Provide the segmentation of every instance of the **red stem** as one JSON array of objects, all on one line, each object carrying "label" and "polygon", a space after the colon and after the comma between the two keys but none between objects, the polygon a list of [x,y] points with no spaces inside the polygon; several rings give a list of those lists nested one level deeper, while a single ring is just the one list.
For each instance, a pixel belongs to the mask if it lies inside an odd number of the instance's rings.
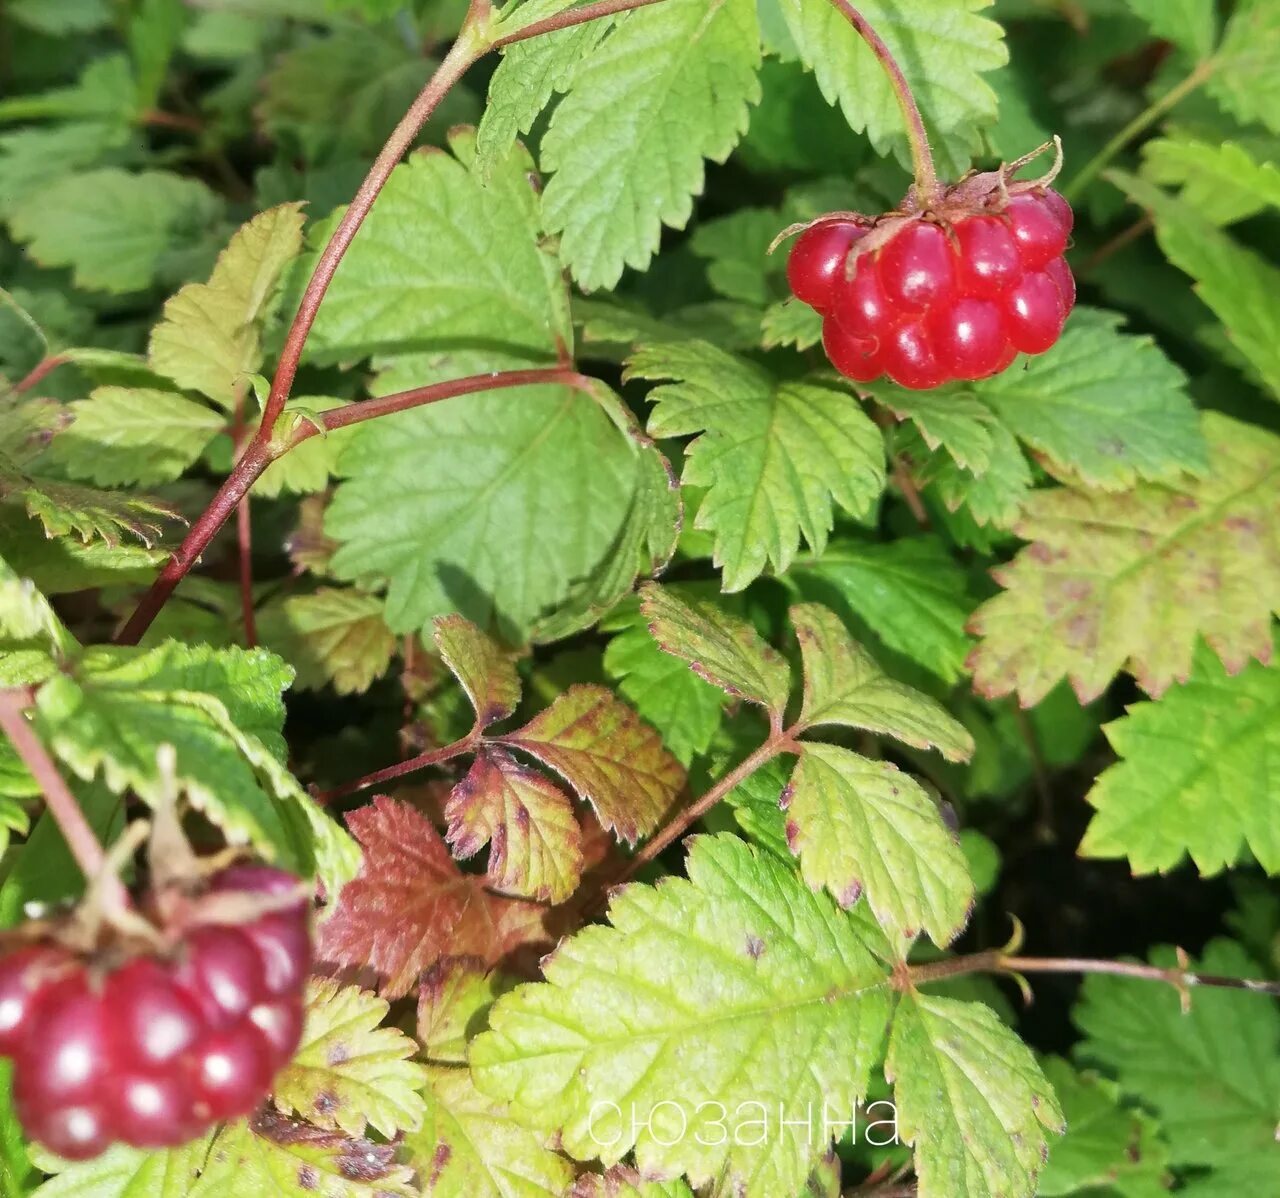
[{"label": "red stem", "polygon": [[[42,790],[48,811],[60,829],[73,857],[87,880],[93,882],[101,877],[107,863],[102,846],[52,759],[23,714],[33,701],[24,690],[0,691],[0,725]],[[129,906],[127,892],[117,878],[113,888],[118,910]]]},{"label": "red stem", "polygon": [[662,2],[662,0],[597,0],[597,2],[583,5],[533,23],[512,34],[497,40],[493,43],[493,48],[499,48],[518,42],[604,17]]},{"label": "red stem", "polygon": [[481,739],[478,727],[461,739],[448,745],[432,750],[346,783],[332,790],[318,793],[313,796],[318,803],[327,803],[441,763],[474,750]]},{"label": "red stem", "polygon": [[920,110],[904,73],[887,45],[867,20],[849,0],[831,0],[832,4],[845,16],[879,61],[888,76],[903,115],[912,152],[917,196],[922,205],[927,207],[939,194],[938,178],[927,133]]},{"label": "red stem", "polygon": [[21,394],[35,387],[55,369],[67,363],[69,359],[61,355],[54,354],[44,358],[23,378],[12,387],[13,394]]},{"label": "red stem", "polygon": [[246,646],[253,649],[257,644],[253,589],[252,534],[250,500],[247,495],[237,505],[237,534],[242,615]]}]

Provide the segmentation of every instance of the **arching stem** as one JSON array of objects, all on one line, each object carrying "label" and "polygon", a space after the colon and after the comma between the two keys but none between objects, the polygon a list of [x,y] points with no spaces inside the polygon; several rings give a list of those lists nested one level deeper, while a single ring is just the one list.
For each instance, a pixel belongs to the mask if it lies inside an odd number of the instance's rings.
[{"label": "arching stem", "polygon": [[860,12],[847,0],[831,0],[832,4],[845,16],[882,65],[889,78],[903,116],[911,148],[917,196],[921,204],[927,207],[940,193],[939,183],[931,147],[920,110],[904,73],[884,41]]}]

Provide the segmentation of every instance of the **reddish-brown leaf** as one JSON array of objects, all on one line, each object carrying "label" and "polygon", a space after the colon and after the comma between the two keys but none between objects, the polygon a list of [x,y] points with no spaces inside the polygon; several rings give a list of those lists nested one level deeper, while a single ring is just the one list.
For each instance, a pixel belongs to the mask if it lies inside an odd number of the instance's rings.
[{"label": "reddish-brown leaf", "polygon": [[525,751],[560,773],[582,798],[593,805],[603,825],[631,844],[656,827],[681,790],[686,776],[678,761],[665,749],[657,732],[605,687],[579,684],[570,688],[524,727],[500,739]]},{"label": "reddish-brown leaf", "polygon": [[453,790],[445,810],[449,843],[459,860],[469,858],[490,844],[488,879],[495,888],[506,893],[560,904],[576,890],[583,868],[582,834],[569,798],[544,775],[516,761],[505,749],[489,745],[478,753],[468,774]]},{"label": "reddish-brown leaf", "polygon": [[368,806],[349,814],[347,824],[365,851],[360,874],[341,890],[334,912],[320,928],[319,959],[342,970],[373,970],[385,998],[406,994],[424,971],[445,956],[475,956],[493,966],[521,949],[546,950],[553,940],[547,928],[547,909],[532,903],[493,895],[484,889],[484,878],[461,874],[436,829],[415,808],[380,795]]}]

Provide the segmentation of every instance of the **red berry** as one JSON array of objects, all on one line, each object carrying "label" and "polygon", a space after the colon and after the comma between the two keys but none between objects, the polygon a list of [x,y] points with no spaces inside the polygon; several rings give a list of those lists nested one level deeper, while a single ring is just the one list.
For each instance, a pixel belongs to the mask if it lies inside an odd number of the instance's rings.
[{"label": "red berry", "polygon": [[15,1094],[32,1110],[45,1111],[60,1105],[92,1104],[98,1100],[101,1080],[111,1066],[107,1020],[101,998],[90,990],[86,975],[80,971],[41,992],[40,1004],[30,1024],[30,1030],[15,1054]]},{"label": "red berry", "polygon": [[15,951],[0,958],[0,1055],[12,1055],[27,1034],[27,1024],[41,990],[70,967],[72,959],[65,951],[49,946],[32,946]]},{"label": "red berry", "polygon": [[23,1099],[17,1098],[16,1105],[18,1116],[27,1135],[60,1157],[72,1161],[86,1160],[98,1156],[111,1144],[112,1134],[109,1129],[105,1107],[99,1103],[33,1108]]},{"label": "red berry", "polygon": [[294,999],[281,999],[272,1002],[258,1004],[250,1011],[249,1018],[270,1045],[273,1053],[272,1061],[275,1070],[281,1068],[291,1061],[301,1041],[304,1023],[304,1013],[302,1001]]},{"label": "red berry", "polygon": [[258,1000],[266,996],[265,969],[261,952],[245,932],[231,927],[212,925],[194,930],[185,946],[185,957],[178,970],[178,978],[200,1004],[208,1027],[218,1031],[242,1019]]},{"label": "red berry", "polygon": [[829,315],[823,322],[823,345],[829,360],[846,377],[859,381],[871,381],[883,372],[878,339],[859,336],[851,332],[833,317]]},{"label": "red berry", "polygon": [[989,299],[963,298],[930,314],[930,332],[935,351],[952,378],[970,380],[986,377],[993,372],[1008,348],[1009,341],[1000,307]]},{"label": "red berry", "polygon": [[1063,299],[1065,310],[1069,313],[1075,304],[1076,296],[1076,287],[1074,277],[1064,257],[1058,257],[1049,263],[1045,271],[1059,287],[1059,291]]},{"label": "red berry", "polygon": [[1059,193],[1051,188],[1045,190],[1045,204],[1057,217],[1059,222],[1069,235],[1074,227],[1074,213],[1068,201]]},{"label": "red berry", "polygon": [[1013,196],[1005,213],[1019,248],[1019,252],[1024,268],[1031,270],[1041,269],[1053,259],[1061,256],[1066,250],[1070,231],[1063,223],[1052,202],[1045,197],[1029,192]]},{"label": "red berry", "polygon": [[203,1129],[205,1121],[196,1115],[192,1093],[184,1078],[169,1071],[139,1072],[130,1070],[111,1077],[104,1088],[109,1100],[110,1122],[116,1138],[138,1148],[154,1148],[178,1146],[196,1137]]},{"label": "red berry", "polygon": [[1060,336],[1067,312],[1059,286],[1047,272],[1038,272],[1027,275],[1005,299],[1005,314],[1010,342],[1021,352],[1035,354],[1043,352],[1052,346]]},{"label": "red berry", "polygon": [[274,1074],[272,1067],[272,1047],[254,1025],[246,1021],[229,1029],[211,1035],[196,1049],[192,1065],[191,1082],[197,1110],[205,1120],[221,1120],[247,1115],[265,1098]]},{"label": "red berry", "polygon": [[958,222],[955,227],[960,285],[964,295],[993,299],[1021,279],[1023,268],[1018,245],[1008,224],[998,217],[977,216]]},{"label": "red berry", "polygon": [[891,309],[879,280],[873,258],[869,256],[859,260],[856,272],[851,280],[842,279],[837,284],[834,296],[835,306],[831,315],[853,335],[880,340],[890,329],[897,313]]},{"label": "red berry", "polygon": [[894,381],[910,389],[930,389],[941,384],[947,376],[930,340],[925,319],[917,317],[904,321],[887,339],[883,348],[884,371]]},{"label": "red berry", "polygon": [[144,1066],[162,1066],[189,1048],[205,1031],[201,1013],[192,996],[154,959],[136,958],[108,977],[104,987],[103,1000],[112,1054],[117,1061]]},{"label": "red berry", "polygon": [[311,937],[305,917],[286,913],[268,915],[243,928],[243,933],[257,948],[264,965],[264,990],[267,995],[279,996],[297,991],[303,983],[310,969],[312,957]]},{"label": "red berry", "polygon": [[830,306],[833,290],[853,244],[865,231],[860,225],[836,217],[811,226],[800,234],[789,256],[787,267],[788,281],[793,294],[803,302],[823,312]]},{"label": "red berry", "polygon": [[907,311],[920,312],[931,306],[946,302],[955,292],[956,282],[955,255],[945,232],[935,224],[916,222],[905,227],[877,252],[876,256],[880,282],[889,303]]}]

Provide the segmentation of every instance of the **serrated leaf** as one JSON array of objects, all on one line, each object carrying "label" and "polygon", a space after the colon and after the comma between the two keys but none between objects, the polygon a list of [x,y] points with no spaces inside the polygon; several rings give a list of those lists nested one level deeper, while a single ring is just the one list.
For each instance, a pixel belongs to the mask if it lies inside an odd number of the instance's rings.
[{"label": "serrated leaf", "polygon": [[381,994],[392,999],[408,992],[422,973],[445,956],[474,956],[491,965],[521,947],[551,945],[543,906],[488,894],[483,878],[460,873],[432,824],[410,805],[379,796],[371,804],[348,814],[346,823],[365,851],[359,875],[340,891],[332,913],[319,928],[318,951],[321,960],[355,971],[370,969],[379,977]]},{"label": "serrated leaf", "polygon": [[[913,0],[909,7],[880,0],[861,0],[857,7],[903,66],[929,129],[941,135],[957,159],[975,142],[975,130],[994,121],[997,110],[996,94],[981,75],[1005,65],[1008,60],[1001,26],[977,14],[988,6],[988,0]],[[902,114],[885,71],[844,14],[826,0],[779,0],[787,30],[801,59],[814,71],[826,101],[840,105],[853,132],[865,131],[880,154],[897,145],[901,154],[905,140]]]},{"label": "serrated leaf", "polygon": [[1086,798],[1097,810],[1078,851],[1092,857],[1127,857],[1134,874],[1170,871],[1189,853],[1202,875],[1212,875],[1238,862],[1247,847],[1269,873],[1280,873],[1280,833],[1274,817],[1274,797],[1280,790],[1280,666],[1249,665],[1233,678],[1213,653],[1201,644],[1196,650],[1190,679],[1170,689],[1158,703],[1136,703],[1123,718],[1105,726],[1108,738],[1121,760],[1100,775]]},{"label": "serrated leaf", "polygon": [[964,627],[975,603],[968,598],[966,573],[937,537],[900,537],[883,544],[846,540],[830,545],[820,558],[801,558],[789,574],[804,597],[831,601],[832,590],[889,649],[899,652],[951,685],[960,678],[972,642]]},{"label": "serrated leaf", "polygon": [[507,986],[499,973],[486,970],[482,962],[475,958],[443,958],[423,974],[419,989],[415,1035],[421,1048],[421,1058],[431,1063],[465,1065],[468,1044],[487,1016],[488,1009]]},{"label": "serrated leaf", "polygon": [[919,464],[916,471],[922,484],[934,488],[945,506],[952,512],[964,511],[979,526],[1008,527],[1014,523],[1032,488],[1033,478],[1028,462],[1012,432],[1001,423],[995,423],[989,429],[991,440],[988,463],[979,471],[971,471],[959,465],[950,452],[939,450]]},{"label": "serrated leaf", "polygon": [[48,538],[76,537],[84,545],[98,540],[110,547],[119,546],[123,534],[130,534],[149,548],[165,531],[165,522],[180,519],[176,510],[162,501],[45,478],[35,478],[7,470],[0,459],[0,499],[13,498],[21,501],[28,515],[41,523]]},{"label": "serrated leaf", "polygon": [[637,1171],[624,1167],[615,1167],[603,1175],[583,1174],[568,1192],[567,1198],[693,1198],[692,1192],[683,1181],[662,1182],[643,1178]]},{"label": "serrated leaf", "polygon": [[604,666],[607,673],[618,681],[620,694],[649,722],[660,732],[664,744],[687,769],[693,757],[706,752],[721,721],[725,700],[722,692],[689,669],[687,663],[664,652],[654,640],[643,620],[639,619],[610,640],[604,656]]},{"label": "serrated leaf", "polygon": [[974,887],[956,837],[944,823],[938,806],[916,781],[888,762],[872,760],[838,746],[807,742],[781,801],[787,814],[787,841],[800,860],[802,876],[813,889],[827,888],[845,908],[853,906],[864,893],[878,921],[904,956],[910,942],[924,930],[939,947],[950,943],[966,925],[974,899]]},{"label": "serrated leaf", "polygon": [[532,1130],[513,1119],[504,1105],[480,1094],[466,1066],[431,1065],[425,1097],[428,1115],[421,1131],[406,1137],[406,1151],[424,1184],[423,1193],[434,1198],[562,1198],[576,1173],[571,1162],[553,1150],[548,1136]]},{"label": "serrated leaf", "polygon": [[368,1125],[390,1139],[398,1132],[415,1131],[422,1125],[425,1110],[420,1092],[427,1078],[426,1069],[410,1060],[418,1048],[411,1038],[394,1026],[382,1027],[389,1010],[388,1002],[356,987],[343,987],[329,979],[313,979],[307,984],[306,1019],[301,1043],[291,1062],[276,1079],[272,1093],[277,1110],[302,1117],[318,1127],[340,1130],[353,1137],[363,1135]]},{"label": "serrated leaf", "polygon": [[910,419],[931,451],[943,446],[958,466],[975,475],[984,473],[991,464],[995,417],[990,408],[973,391],[960,387],[940,387],[925,391],[908,390],[883,378],[866,385],[877,401],[892,411],[900,420]]},{"label": "serrated leaf", "polygon": [[817,345],[821,341],[823,317],[813,309],[795,300],[786,300],[773,303],[765,312],[761,322],[762,346],[767,349],[782,346],[790,346],[802,351]]},{"label": "serrated leaf", "polygon": [[627,265],[643,269],[658,247],[663,224],[682,229],[692,214],[692,198],[704,189],[704,158],[723,162],[747,127],[749,106],[759,100],[760,43],[755,0],[669,0],[619,17],[611,31],[573,71],[571,90],[556,109],[541,143],[541,167],[553,174],[543,197],[548,229],[561,235],[561,253],[582,289],[612,288]]},{"label": "serrated leaf", "polygon": [[851,637],[836,614],[814,603],[791,607],[790,615],[803,658],[803,706],[797,723],[804,728],[836,724],[889,736],[920,749],[936,748],[948,761],[968,761],[974,751],[973,737],[938,701],[886,675],[870,654]]},{"label": "serrated leaf", "polygon": [[1258,162],[1245,146],[1237,142],[1208,142],[1186,132],[1176,131],[1146,143],[1143,149],[1143,176],[1160,185],[1181,187],[1181,200],[1216,225],[1228,225],[1255,215],[1271,207],[1280,207],[1280,170],[1273,162]]},{"label": "serrated leaf", "polygon": [[[1105,1065],[1128,1094],[1140,1095],[1143,1103],[1158,1114],[1174,1164],[1230,1167],[1255,1159],[1275,1185],[1280,1179],[1274,1134],[1280,1119],[1280,1006],[1248,991],[1197,987],[1188,1013],[1183,1011],[1178,994],[1171,987],[1143,985],[1120,977],[1088,976],[1072,1018],[1086,1037],[1077,1049],[1080,1058]],[[1257,976],[1257,966],[1234,941],[1212,940],[1199,963],[1192,961],[1185,968],[1227,976]],[[1160,948],[1151,953],[1151,962],[1165,969],[1184,969],[1174,949]]]},{"label": "serrated leaf", "polygon": [[500,738],[503,742],[535,757],[565,778],[582,799],[591,804],[604,827],[631,844],[654,829],[676,799],[685,781],[684,769],[663,746],[655,731],[603,686],[573,685],[525,726]]},{"label": "serrated leaf", "polygon": [[[291,673],[281,660],[262,650],[214,649],[168,642],[150,650],[102,647],[88,648],[73,670],[50,679],[36,694],[36,725],[60,760],[86,781],[101,773],[112,791],[130,790],[148,802],[164,799],[168,787],[157,762],[157,752],[164,743],[176,748],[176,778],[193,803],[221,828],[231,843],[252,843],[259,852],[307,875],[314,870],[315,854],[331,850],[344,838],[335,824],[312,810],[313,803],[283,766],[283,707],[280,694]],[[312,841],[326,824],[331,830],[319,844]]]},{"label": "serrated leaf", "polygon": [[1053,1198],[1101,1189],[1126,1198],[1165,1198],[1168,1192],[1166,1171],[1167,1151],[1160,1141],[1159,1125],[1147,1114],[1124,1107],[1119,1086],[1093,1072],[1078,1072],[1062,1058],[1050,1057],[1043,1062],[1044,1071],[1064,1113],[1068,1131],[1052,1148],[1049,1161],[1039,1181],[1038,1198]]},{"label": "serrated leaf", "polygon": [[165,1150],[140,1150],[120,1144],[113,1145],[100,1156],[86,1162],[70,1163],[40,1151],[38,1160],[43,1171],[54,1175],[37,1189],[33,1198],[188,1198],[204,1164],[212,1138],[207,1135],[180,1148]]},{"label": "serrated leaf", "polygon": [[486,726],[511,716],[519,702],[522,687],[512,657],[492,638],[462,616],[452,615],[436,618],[432,638],[445,663],[467,693],[479,723]]},{"label": "serrated leaf", "polygon": [[1273,526],[1280,510],[1280,437],[1215,413],[1205,413],[1203,428],[1211,450],[1208,475],[1178,490],[1145,483],[1123,493],[1105,494],[1064,487],[1034,493],[1016,530],[1030,545],[994,575],[1006,590],[977,609],[971,626],[982,638],[970,659],[978,692],[993,697],[1017,692],[1024,706],[1033,706],[1065,676],[1084,702],[1099,696],[1120,669],[1128,669],[1148,693],[1156,697],[1190,673],[1197,635],[1202,634],[1230,670],[1239,673],[1252,657],[1267,662],[1272,652],[1270,617],[1280,606],[1280,563]]},{"label": "serrated leaf", "polygon": [[63,176],[30,191],[10,212],[10,227],[16,239],[27,245],[29,255],[42,265],[71,267],[76,284],[86,289],[122,293],[148,288],[164,274],[166,256],[204,237],[223,214],[223,200],[202,183],[162,171],[131,173],[111,167]]},{"label": "serrated leaf", "polygon": [[242,1120],[224,1126],[211,1145],[204,1173],[189,1191],[189,1198],[224,1198],[231,1193],[243,1198],[333,1198],[416,1198],[412,1170],[396,1162],[397,1146],[354,1138],[291,1120],[270,1109],[260,1111],[248,1121]]},{"label": "serrated leaf", "polygon": [[583,869],[582,834],[568,797],[542,774],[523,766],[501,749],[485,746],[476,756],[467,775],[453,788],[445,808],[449,843],[458,859],[466,860],[490,845],[487,879],[497,891],[555,903],[564,902],[577,887]]},{"label": "serrated leaf", "polygon": [[1280,132],[1280,74],[1276,71],[1280,62],[1280,11],[1264,0],[1247,0],[1237,6],[1226,28],[1216,56],[1216,68],[1208,78],[1207,89],[1223,108],[1243,124],[1261,122],[1274,132]]},{"label": "serrated leaf", "polygon": [[[755,852],[733,835],[695,839],[687,861],[688,879],[667,878],[658,886],[632,885],[613,898],[609,926],[588,927],[564,942],[545,964],[546,983],[524,986],[498,1001],[490,1013],[490,1029],[473,1043],[470,1062],[479,1087],[537,1126],[562,1128],[564,1150],[576,1158],[616,1163],[634,1149],[636,1164],[648,1176],[686,1175],[695,1186],[715,1178],[746,1198],[772,1198],[799,1190],[827,1145],[827,1129],[773,1124],[779,1106],[800,1123],[806,1111],[833,1110],[843,1119],[866,1092],[871,1067],[879,1053],[889,1009],[885,971],[830,899],[807,890],[782,861]],[[734,1136],[732,1119],[745,1120],[742,1103],[768,1122],[768,1135]]]},{"label": "serrated leaf", "polygon": [[296,669],[296,689],[316,689],[330,684],[339,695],[363,693],[389,669],[397,643],[383,620],[381,599],[353,589],[322,588],[312,593],[286,596],[279,604],[260,611],[258,625],[263,642],[279,651]]},{"label": "serrated leaf", "polygon": [[64,594],[96,587],[119,585],[143,585],[150,582],[169,555],[168,550],[133,544],[111,545],[104,541],[95,541],[86,545],[77,538],[48,538],[39,524],[31,521],[16,508],[0,506],[0,539],[5,555],[20,575],[30,578],[46,595]]},{"label": "serrated leaf", "polygon": [[73,423],[54,439],[48,457],[75,478],[88,480],[102,486],[152,486],[176,479],[197,460],[211,439],[226,426],[226,419],[202,404],[174,393],[151,389],[110,386],[96,388],[87,399],[70,404]]},{"label": "serrated leaf", "polygon": [[1027,1046],[985,1005],[910,992],[903,995],[895,1012],[885,1073],[894,1084],[898,1128],[904,1140],[913,1145],[920,1198],[1031,1198],[1050,1149],[1046,1132],[1064,1132],[1063,1114],[1049,1084]]},{"label": "serrated leaf", "polygon": [[686,661],[695,673],[727,693],[759,704],[780,720],[790,694],[791,670],[783,657],[765,641],[748,622],[730,615],[716,605],[650,582],[641,588],[641,610],[657,643],[661,650]]},{"label": "serrated leaf", "polygon": [[653,389],[649,433],[659,438],[700,434],[687,448],[683,482],[708,488],[694,527],[715,533],[715,563],[723,568],[726,590],[739,591],[771,565],[779,572],[787,570],[803,538],[814,549],[821,552],[833,523],[836,504],[855,515],[865,514],[885,487],[884,442],[877,427],[844,388],[819,378],[798,381],[777,380],[762,367],[704,342],[692,341],[641,348],[627,364],[630,377],[671,381]]},{"label": "serrated leaf", "polygon": [[182,388],[201,392],[230,412],[235,407],[237,382],[243,387],[243,376],[259,369],[262,362],[260,323],[287,266],[301,251],[304,220],[301,203],[290,203],[260,213],[238,229],[219,258],[207,283],[189,283],[165,304],[162,319],[151,334],[149,357],[151,368],[175,381]]},{"label": "serrated leaf", "polygon": [[1128,7],[1148,24],[1156,37],[1167,40],[1187,52],[1197,61],[1207,58],[1214,48],[1217,38],[1217,20],[1214,0],[1126,0]]},{"label": "serrated leaf", "polygon": [[1110,177],[1155,217],[1157,239],[1169,261],[1196,280],[1195,292],[1225,325],[1227,336],[1258,374],[1274,398],[1280,398],[1280,270],[1201,217],[1189,206],[1136,177],[1113,171]]},{"label": "serrated leaf", "polygon": [[725,797],[725,801],[731,809],[736,823],[750,841],[790,863],[793,855],[787,841],[785,816],[781,804],[793,767],[780,756],[766,763],[746,778]]}]

